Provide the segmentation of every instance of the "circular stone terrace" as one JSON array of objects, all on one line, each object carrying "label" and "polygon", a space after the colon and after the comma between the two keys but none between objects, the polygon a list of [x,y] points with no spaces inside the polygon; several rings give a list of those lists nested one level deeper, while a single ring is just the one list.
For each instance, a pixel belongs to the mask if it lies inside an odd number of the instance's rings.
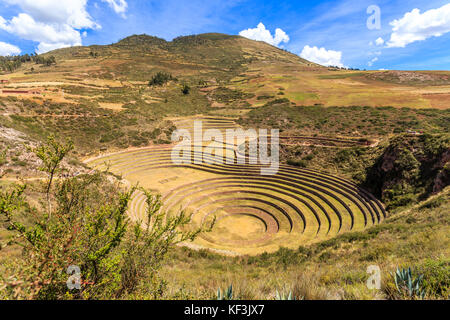
[{"label": "circular stone terrace", "polygon": [[[191,163],[176,164],[171,160],[172,145],[154,146],[105,155],[87,161],[88,165],[99,170],[107,168],[132,183],[162,194],[163,210],[169,215],[175,215],[183,211],[192,216],[190,227],[197,227],[216,220],[211,232],[201,234],[194,242],[195,248],[205,248],[237,254],[253,254],[274,251],[281,246],[293,248],[332,237],[344,232],[362,230],[372,225],[380,223],[386,216],[384,206],[372,195],[352,182],[333,175],[309,169],[280,164],[278,171],[275,175],[261,175],[261,164],[239,164],[215,163],[211,148],[216,147],[222,151],[221,156],[237,157],[240,149],[237,145],[231,145],[219,140],[199,145],[192,144],[189,156],[192,161],[195,156],[202,155],[204,162],[199,164]],[[222,131],[239,128],[232,118],[198,117],[173,120],[177,127],[193,132],[193,120],[202,120],[203,129],[218,129]],[[146,207],[144,194],[140,191],[135,191],[129,211],[130,219],[137,221],[143,219]]]}]

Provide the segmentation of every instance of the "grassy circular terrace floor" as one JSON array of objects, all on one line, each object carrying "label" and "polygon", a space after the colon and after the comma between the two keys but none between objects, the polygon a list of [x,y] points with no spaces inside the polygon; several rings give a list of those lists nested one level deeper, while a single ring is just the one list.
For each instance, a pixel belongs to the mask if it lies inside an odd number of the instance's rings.
[{"label": "grassy circular terrace floor", "polygon": [[214,229],[218,241],[231,243],[248,242],[246,241],[252,242],[260,239],[265,236],[266,231],[266,223],[260,218],[247,214],[242,214],[234,213],[236,214],[231,214],[218,219]]}]

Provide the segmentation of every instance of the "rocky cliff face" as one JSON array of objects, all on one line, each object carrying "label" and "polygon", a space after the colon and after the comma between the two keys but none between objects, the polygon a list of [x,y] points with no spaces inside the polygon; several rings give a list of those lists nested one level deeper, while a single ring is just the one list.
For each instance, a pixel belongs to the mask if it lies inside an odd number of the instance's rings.
[{"label": "rocky cliff face", "polygon": [[434,180],[433,189],[433,193],[435,193],[439,192],[445,188],[446,186],[450,185],[450,149],[447,149],[443,154],[443,155],[440,162],[439,163],[438,168],[442,168]]},{"label": "rocky cliff face", "polygon": [[[42,165],[41,161],[36,155],[33,150],[39,145],[39,143],[24,133],[11,128],[8,128],[0,125],[0,179],[9,179],[14,181],[24,178],[46,178],[45,174],[40,169]],[[61,165],[61,170],[60,174],[67,174],[71,175],[80,174],[84,174],[90,171],[90,169],[86,167],[80,162],[71,157],[64,160]]]},{"label": "rocky cliff face", "polygon": [[364,184],[368,188],[385,202],[389,208],[393,208],[423,199],[432,194],[440,191],[450,184],[450,139],[448,135],[427,135],[415,136],[401,135],[392,139],[387,147],[372,167],[367,170],[367,178]]}]

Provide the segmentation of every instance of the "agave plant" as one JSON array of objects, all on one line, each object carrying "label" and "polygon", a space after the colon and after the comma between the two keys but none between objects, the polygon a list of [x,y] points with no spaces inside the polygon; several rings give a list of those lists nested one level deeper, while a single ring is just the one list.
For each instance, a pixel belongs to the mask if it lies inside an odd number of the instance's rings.
[{"label": "agave plant", "polygon": [[219,288],[217,292],[217,300],[232,300],[233,298],[233,288],[231,283],[230,285],[226,291],[224,289],[223,291]]},{"label": "agave plant", "polygon": [[289,291],[289,293],[284,292],[280,293],[277,289],[276,293],[275,300],[295,300],[297,299],[293,296],[292,291]]},{"label": "agave plant", "polygon": [[401,269],[397,268],[397,270],[394,276],[395,284],[397,289],[400,294],[407,294],[411,298],[418,298],[423,299],[426,293],[422,286],[423,275],[419,275],[417,278],[413,279],[411,268],[405,269]]}]

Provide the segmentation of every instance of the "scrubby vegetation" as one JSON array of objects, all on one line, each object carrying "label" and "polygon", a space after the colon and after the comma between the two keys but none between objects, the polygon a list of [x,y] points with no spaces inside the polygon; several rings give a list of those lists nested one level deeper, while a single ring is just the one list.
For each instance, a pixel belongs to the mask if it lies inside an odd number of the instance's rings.
[{"label": "scrubby vegetation", "polygon": [[14,104],[14,107],[23,110],[23,115],[19,112],[8,118],[0,118],[0,124],[9,127],[14,127],[39,140],[43,140],[48,135],[52,133],[62,136],[68,136],[72,138],[75,144],[77,152],[84,154],[92,151],[110,147],[123,148],[130,146],[142,146],[158,141],[168,141],[174,128],[172,124],[161,119],[161,114],[147,109],[144,101],[141,105],[128,105],[124,112],[117,112],[93,107],[91,103],[87,102],[79,105],[67,104],[58,104],[47,102],[40,104],[26,100],[20,101],[8,98],[4,100],[6,104]]},{"label": "scrubby vegetation", "polygon": [[181,90],[184,95],[188,95],[189,94],[191,89],[189,85],[187,84],[183,84],[182,89],[183,90]]},{"label": "scrubby vegetation", "polygon": [[384,136],[390,134],[405,133],[409,130],[416,131],[423,131],[431,133],[443,133],[450,125],[450,110],[426,109],[422,110],[405,108],[381,107],[376,108],[372,107],[355,106],[347,107],[329,107],[313,106],[307,107],[292,105],[287,98],[273,100],[259,108],[252,110],[237,122],[248,127],[272,127],[293,133],[298,132],[305,134],[367,136],[365,137]]},{"label": "scrubby vegetation", "polygon": [[41,64],[46,66],[50,66],[54,64],[56,64],[56,60],[55,56],[51,55],[47,57],[46,56],[36,55],[32,57],[32,60],[37,64]]},{"label": "scrubby vegetation", "polygon": [[73,149],[70,143],[63,145],[50,138],[48,144],[39,146],[35,151],[43,163],[42,170],[48,174],[49,178],[43,185],[43,191],[35,190],[38,196],[45,195],[46,201],[35,206],[29,202],[30,195],[25,193],[27,185],[13,186],[0,191],[0,218],[2,228],[8,229],[10,234],[0,248],[3,252],[8,246],[17,245],[22,246],[23,256],[0,266],[1,270],[0,283],[0,299],[69,299],[154,298],[160,298],[165,293],[165,281],[159,277],[158,272],[169,249],[178,243],[194,239],[201,229],[182,232],[178,230],[189,222],[190,218],[183,213],[169,218],[164,218],[164,213],[159,211],[161,205],[158,197],[145,191],[147,207],[145,220],[131,222],[126,213],[129,202],[135,189],[124,190],[119,184],[111,182],[105,174],[99,173],[66,178],[53,181],[62,159]]},{"label": "scrubby vegetation", "polygon": [[22,66],[22,64],[29,62],[33,62],[36,64],[41,64],[47,66],[51,65],[56,64],[56,58],[53,56],[45,56],[34,54],[29,55],[28,53],[24,55],[10,56],[3,57],[5,56],[0,56],[0,71],[11,73]]},{"label": "scrubby vegetation", "polygon": [[0,56],[0,70],[4,72],[12,72],[20,67],[23,63],[31,61],[32,57],[27,54],[26,55],[18,56],[11,56],[3,57],[5,56]]},{"label": "scrubby vegetation", "polygon": [[152,86],[156,85],[161,86],[170,81],[174,79],[170,73],[160,72],[159,72],[155,74],[149,82],[149,85]]},{"label": "scrubby vegetation", "polygon": [[234,90],[224,87],[218,87],[220,88],[215,89],[210,96],[216,101],[227,104],[228,105],[247,99],[251,98],[255,95],[246,93],[238,90]]},{"label": "scrubby vegetation", "polygon": [[416,137],[401,135],[391,139],[388,146],[378,158],[372,166],[367,169],[366,179],[364,183],[375,195],[379,196],[388,207],[390,209],[411,204],[416,202],[421,199],[426,199],[430,194],[438,192],[450,184],[450,180],[445,168],[450,160],[450,137],[447,135],[433,135],[426,134]]},{"label": "scrubby vegetation", "polygon": [[288,164],[306,168],[331,168],[355,181],[361,186],[369,190],[386,204],[388,211],[413,204],[425,199],[432,194],[440,191],[450,184],[449,176],[447,167],[450,160],[450,146],[448,134],[425,134],[417,136],[405,134],[395,135],[390,139],[383,141],[375,148],[360,146],[333,148],[300,145],[283,147],[283,156]]}]

